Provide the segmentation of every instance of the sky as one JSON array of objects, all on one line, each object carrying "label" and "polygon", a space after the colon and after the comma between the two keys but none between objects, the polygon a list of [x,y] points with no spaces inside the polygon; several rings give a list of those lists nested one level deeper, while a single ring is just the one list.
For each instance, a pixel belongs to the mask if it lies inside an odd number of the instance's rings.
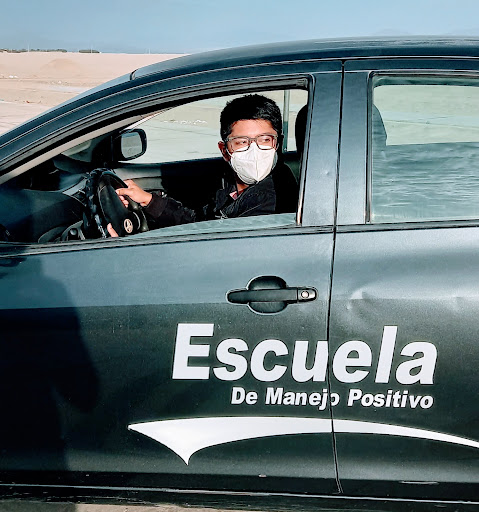
[{"label": "sky", "polygon": [[192,53],[221,48],[282,41],[325,38],[427,35],[479,36],[479,2],[475,0],[250,0],[18,0],[0,0],[0,48],[29,49],[63,48],[72,51],[91,48],[103,52],[126,53]]}]

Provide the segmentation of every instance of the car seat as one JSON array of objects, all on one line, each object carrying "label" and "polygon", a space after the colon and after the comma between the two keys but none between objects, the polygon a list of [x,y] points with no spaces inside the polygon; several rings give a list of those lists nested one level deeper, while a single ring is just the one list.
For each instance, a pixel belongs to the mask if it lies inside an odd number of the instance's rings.
[{"label": "car seat", "polygon": [[295,212],[297,208],[299,193],[299,186],[290,168],[283,162],[282,155],[278,154],[279,161],[273,170],[272,175],[274,185],[276,194],[276,204],[275,213],[288,213]]},{"label": "car seat", "polygon": [[[276,193],[276,213],[288,213],[296,211],[299,197],[299,186],[297,180],[290,167],[282,161],[282,156],[279,152],[279,161],[272,174]],[[307,105],[305,105],[299,110],[295,124],[295,131],[296,145],[299,162],[299,168],[304,150],[304,144],[306,131],[307,113]]]},{"label": "car seat", "polygon": [[301,160],[304,149],[305,137],[306,133],[307,113],[307,105],[304,105],[298,112],[295,123],[295,134],[296,146],[299,158]]}]

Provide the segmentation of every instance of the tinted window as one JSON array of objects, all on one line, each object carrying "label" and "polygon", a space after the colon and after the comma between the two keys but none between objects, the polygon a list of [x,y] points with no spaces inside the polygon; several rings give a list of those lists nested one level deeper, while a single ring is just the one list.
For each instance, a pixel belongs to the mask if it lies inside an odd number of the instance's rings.
[{"label": "tinted window", "polygon": [[435,78],[376,77],[373,81],[373,99],[370,111],[371,164],[370,181],[370,221],[376,223],[412,221],[470,219],[479,218],[479,82],[475,79],[461,79],[449,77]]}]

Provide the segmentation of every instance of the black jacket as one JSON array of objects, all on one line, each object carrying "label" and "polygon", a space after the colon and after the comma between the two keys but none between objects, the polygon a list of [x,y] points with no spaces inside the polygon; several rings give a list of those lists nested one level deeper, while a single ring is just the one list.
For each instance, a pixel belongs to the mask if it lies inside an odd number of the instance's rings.
[{"label": "black jacket", "polygon": [[269,214],[276,213],[276,194],[273,178],[270,174],[264,180],[245,189],[235,201],[229,194],[235,190],[234,184],[217,191],[214,203],[205,205],[201,211],[197,211],[187,208],[174,199],[167,196],[154,193],[151,202],[144,209],[152,228],[156,228],[207,220]]}]

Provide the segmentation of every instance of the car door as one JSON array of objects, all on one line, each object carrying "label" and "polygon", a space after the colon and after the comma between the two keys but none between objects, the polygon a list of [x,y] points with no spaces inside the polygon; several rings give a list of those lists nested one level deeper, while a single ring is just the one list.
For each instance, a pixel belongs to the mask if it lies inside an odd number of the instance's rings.
[{"label": "car door", "polygon": [[[4,356],[4,396],[9,398],[8,431],[19,449],[5,449],[0,469],[8,475],[19,470],[21,482],[52,483],[49,475],[75,475],[74,484],[261,491],[330,492],[337,490],[326,367],[329,299],[333,245],[333,226],[341,77],[340,64],[329,63],[323,67],[315,63],[316,73],[292,71],[286,66],[276,69],[282,87],[304,81],[310,93],[307,144],[303,158],[298,213],[216,221],[151,231],[131,238],[34,245],[3,244],[1,291]],[[245,73],[237,82],[236,93],[270,87],[261,73],[257,77]],[[201,95],[200,85],[190,94]]]},{"label": "car door", "polygon": [[410,61],[400,59],[347,64],[346,68],[342,130],[338,220],[331,307],[332,388],[341,398],[333,413],[340,482],[344,492],[357,495],[459,499],[476,499],[479,480],[479,439],[477,433],[477,368],[479,353],[477,341],[478,279],[478,212],[477,207],[479,81],[475,63],[465,60],[448,61],[435,59]]}]

